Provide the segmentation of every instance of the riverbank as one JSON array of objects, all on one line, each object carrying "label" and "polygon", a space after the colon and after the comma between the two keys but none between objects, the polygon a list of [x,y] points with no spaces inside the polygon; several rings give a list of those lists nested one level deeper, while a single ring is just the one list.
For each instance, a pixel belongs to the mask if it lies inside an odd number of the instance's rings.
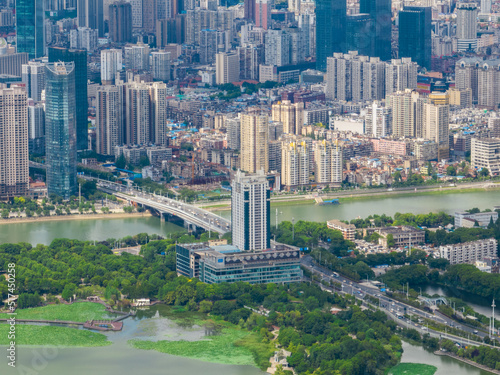
[{"label": "riverbank", "polygon": [[[338,199],[341,204],[346,202],[367,200],[380,199],[403,196],[404,197],[413,197],[433,195],[443,195],[484,192],[495,190],[500,190],[500,184],[491,183],[487,184],[482,183],[483,187],[474,187],[474,185],[468,184],[453,186],[431,187],[425,187],[417,188],[416,192],[414,188],[403,190],[387,191],[387,189],[371,189],[351,191],[344,191],[336,193],[331,193],[323,195],[318,195],[324,200]],[[309,194],[307,195],[299,195],[279,196],[271,197],[271,207],[287,206],[291,204],[296,205],[307,205],[316,203],[313,196]],[[231,201],[219,201],[216,205],[207,205],[197,204],[208,211],[226,211],[231,209]]]},{"label": "riverbank", "polygon": [[447,356],[462,362],[480,369],[483,370],[490,372],[490,373],[500,375],[500,371],[493,369],[483,365],[477,363],[471,360],[464,358],[461,357],[449,352],[444,352],[440,350],[438,350],[433,353],[439,356]]},{"label": "riverbank", "polygon": [[120,213],[98,214],[80,214],[70,215],[34,217],[26,218],[27,217],[19,218],[0,219],[0,225],[20,223],[48,222],[55,221],[82,220],[111,219],[123,219],[127,218],[150,217],[152,216],[149,211],[145,211],[141,213],[137,212],[133,213]]}]

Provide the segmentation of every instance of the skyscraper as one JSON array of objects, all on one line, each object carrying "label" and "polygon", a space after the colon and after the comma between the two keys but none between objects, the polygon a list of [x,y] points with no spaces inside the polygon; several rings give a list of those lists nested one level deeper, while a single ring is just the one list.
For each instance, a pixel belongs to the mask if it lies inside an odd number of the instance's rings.
[{"label": "skyscraper", "polygon": [[409,57],[420,66],[430,71],[431,66],[431,51],[432,47],[431,40],[431,22],[432,20],[430,7],[405,7],[399,14],[399,57]]},{"label": "skyscraper", "polygon": [[113,155],[115,151],[115,147],[124,144],[124,125],[125,123],[123,107],[123,90],[122,86],[107,85],[98,88],[97,92],[96,119],[96,150],[98,154],[107,155]]},{"label": "skyscraper", "polygon": [[345,52],[345,37],[346,13],[346,0],[318,0],[316,3],[316,66],[318,70],[326,71],[327,65],[327,57],[332,56],[334,52]]},{"label": "skyscraper", "polygon": [[16,47],[18,53],[24,52],[28,53],[30,59],[32,59],[44,56],[44,39],[44,0],[16,0]]},{"label": "skyscraper", "polygon": [[231,218],[232,224],[232,244],[241,250],[250,251],[270,249],[270,188],[265,174],[261,170],[256,174],[247,175],[238,170],[232,183],[232,192],[231,196],[232,204]]},{"label": "skyscraper", "polygon": [[109,33],[110,39],[114,42],[121,43],[132,42],[132,6],[130,3],[123,1],[119,1],[114,3],[109,6]]},{"label": "skyscraper", "polygon": [[346,43],[348,51],[357,51],[359,55],[366,56],[374,56],[374,38],[372,33],[373,31],[373,20],[371,14],[363,14],[347,15],[346,34]]},{"label": "skyscraper", "polygon": [[241,145],[240,164],[243,171],[251,173],[255,173],[260,170],[262,170],[267,173],[269,169],[268,146],[269,139],[268,122],[269,120],[267,115],[258,113],[243,113],[241,116],[241,129],[240,133],[241,141]]},{"label": "skyscraper", "polygon": [[75,50],[58,47],[49,47],[49,63],[62,62],[74,62],[74,72],[72,75],[75,81],[75,85],[78,89],[75,94],[76,102],[76,124],[77,150],[84,150],[88,149],[88,121],[87,82],[87,50]]},{"label": "skyscraper", "polygon": [[103,37],[104,35],[103,3],[103,0],[77,0],[77,19],[79,27],[87,27],[98,31],[98,37]]},{"label": "skyscraper", "polygon": [[76,164],[77,137],[76,116],[75,79],[75,64],[71,62],[58,62],[46,64],[46,150],[47,172],[47,186],[49,195],[53,193],[68,200],[71,195],[75,195],[77,191]]},{"label": "skyscraper", "polygon": [[392,27],[391,14],[391,0],[360,0],[360,13],[370,14],[371,18],[372,18],[371,31],[365,35],[365,39],[371,39],[372,43],[372,53],[368,56],[373,56],[378,57],[382,60],[391,60],[391,31]]},{"label": "skyscraper", "polygon": [[24,87],[18,86],[13,86],[9,88],[0,84],[0,198],[4,199],[13,197],[26,195],[28,187],[29,172],[28,169],[28,134],[27,111],[27,95]]}]

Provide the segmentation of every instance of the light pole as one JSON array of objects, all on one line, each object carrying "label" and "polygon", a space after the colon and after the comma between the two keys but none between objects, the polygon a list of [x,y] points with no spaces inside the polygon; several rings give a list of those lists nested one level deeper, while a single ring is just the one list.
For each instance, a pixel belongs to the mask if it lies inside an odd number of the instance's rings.
[{"label": "light pole", "polygon": [[292,219],[292,239],[294,242],[294,221],[295,221],[293,216]]}]

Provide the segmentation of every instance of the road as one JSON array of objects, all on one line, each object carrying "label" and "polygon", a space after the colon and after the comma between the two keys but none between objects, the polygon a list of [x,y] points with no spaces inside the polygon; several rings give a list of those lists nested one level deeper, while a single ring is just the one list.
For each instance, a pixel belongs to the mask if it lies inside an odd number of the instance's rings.
[{"label": "road", "polygon": [[476,328],[461,324],[441,314],[435,315],[399,301],[390,298],[380,291],[378,288],[350,280],[338,274],[316,264],[310,255],[305,255],[301,261],[302,266],[319,275],[323,280],[336,282],[341,285],[341,293],[353,295],[364,301],[366,296],[370,296],[379,299],[379,308],[387,314],[390,318],[403,327],[416,329],[424,333],[429,333],[432,337],[443,338],[447,338],[461,345],[473,344],[476,345],[487,345],[481,342],[478,342],[444,332],[436,331],[426,326],[407,319],[404,315],[415,316],[419,319],[427,318],[439,323],[464,331],[470,336],[475,335],[483,339],[489,335],[485,332],[481,331],[476,332]]}]

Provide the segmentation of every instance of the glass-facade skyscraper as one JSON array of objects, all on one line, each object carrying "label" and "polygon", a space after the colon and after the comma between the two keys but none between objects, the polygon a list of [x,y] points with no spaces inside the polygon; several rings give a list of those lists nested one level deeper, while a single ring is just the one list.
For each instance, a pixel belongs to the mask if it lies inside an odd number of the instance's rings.
[{"label": "glass-facade skyscraper", "polygon": [[391,39],[392,25],[391,14],[392,16],[391,7],[391,0],[360,0],[360,13],[366,14],[370,14],[372,21],[370,32],[365,34],[365,38],[371,40],[372,46],[372,51],[369,56],[379,57],[382,60],[391,60]]},{"label": "glass-facade skyscraper", "polygon": [[16,0],[16,47],[18,53],[27,52],[30,59],[38,58],[44,56],[44,0]]},{"label": "glass-facade skyscraper", "polygon": [[334,52],[346,52],[346,0],[317,0],[315,14],[316,12],[316,68],[322,71],[326,71],[327,65],[327,57],[332,57]]},{"label": "glass-facade skyscraper", "polygon": [[45,101],[46,109],[45,115],[46,127],[46,136],[47,186],[49,195],[53,193],[66,199],[77,193],[77,187],[76,166],[77,162],[76,143],[76,111],[75,88],[75,63],[57,62],[46,64],[46,97]]},{"label": "glass-facade skyscraper", "polygon": [[409,57],[420,66],[430,70],[431,66],[431,51],[432,47],[431,40],[431,28],[432,16],[430,7],[405,7],[399,14],[399,58],[405,57]]},{"label": "glass-facade skyscraper", "polygon": [[60,62],[74,62],[74,72],[76,92],[76,126],[77,150],[84,150],[88,149],[88,116],[87,87],[87,50],[79,50],[56,47],[49,47],[48,52],[49,63]]}]

